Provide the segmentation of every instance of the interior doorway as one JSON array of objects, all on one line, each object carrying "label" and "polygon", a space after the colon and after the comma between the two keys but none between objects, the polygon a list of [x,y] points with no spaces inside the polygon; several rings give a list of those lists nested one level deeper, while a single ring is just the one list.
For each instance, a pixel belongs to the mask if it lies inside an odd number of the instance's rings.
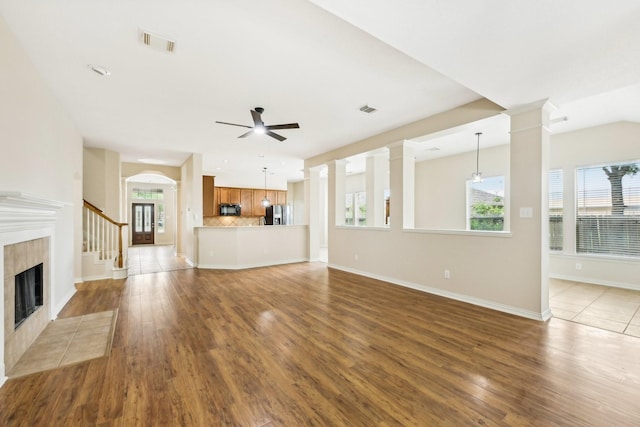
[{"label": "interior doorway", "polygon": [[154,244],[154,230],[155,226],[154,205],[153,203],[132,203],[132,217],[133,221],[132,228],[132,245],[150,244]]}]

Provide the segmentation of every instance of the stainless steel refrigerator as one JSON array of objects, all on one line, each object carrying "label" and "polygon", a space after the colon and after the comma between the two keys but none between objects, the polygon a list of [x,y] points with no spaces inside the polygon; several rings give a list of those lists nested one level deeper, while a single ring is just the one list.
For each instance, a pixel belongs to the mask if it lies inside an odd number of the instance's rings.
[{"label": "stainless steel refrigerator", "polygon": [[273,205],[266,207],[265,221],[265,225],[291,225],[293,222],[292,208],[288,205]]}]

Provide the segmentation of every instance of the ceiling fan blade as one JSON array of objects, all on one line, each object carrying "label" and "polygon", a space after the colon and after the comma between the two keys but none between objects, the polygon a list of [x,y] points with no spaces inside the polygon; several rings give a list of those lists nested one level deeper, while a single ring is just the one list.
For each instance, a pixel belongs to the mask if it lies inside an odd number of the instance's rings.
[{"label": "ceiling fan blade", "polygon": [[265,126],[265,129],[269,130],[288,129],[295,129],[299,128],[299,124],[297,123],[291,123],[287,124],[282,124]]},{"label": "ceiling fan blade", "polygon": [[239,136],[238,138],[244,138],[254,133],[253,129]]},{"label": "ceiling fan blade", "polygon": [[253,128],[250,126],[240,124],[228,123],[229,122],[216,121],[215,123],[227,125],[237,126],[239,127],[243,127],[251,129]]},{"label": "ceiling fan blade", "polygon": [[287,138],[280,135],[270,131],[271,130],[267,130],[266,129],[265,134],[274,138],[280,141],[283,141]]},{"label": "ceiling fan blade", "polygon": [[264,125],[261,119],[261,113],[254,110],[251,110],[251,114],[254,122],[254,126],[258,127],[259,126],[264,126]]}]

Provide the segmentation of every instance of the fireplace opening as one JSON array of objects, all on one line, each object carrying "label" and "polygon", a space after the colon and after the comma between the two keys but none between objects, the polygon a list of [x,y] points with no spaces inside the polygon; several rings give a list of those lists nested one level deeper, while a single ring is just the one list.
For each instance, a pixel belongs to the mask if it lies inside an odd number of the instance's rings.
[{"label": "fireplace opening", "polygon": [[14,329],[16,329],[34,312],[43,305],[43,263],[39,264],[15,276],[15,324]]}]

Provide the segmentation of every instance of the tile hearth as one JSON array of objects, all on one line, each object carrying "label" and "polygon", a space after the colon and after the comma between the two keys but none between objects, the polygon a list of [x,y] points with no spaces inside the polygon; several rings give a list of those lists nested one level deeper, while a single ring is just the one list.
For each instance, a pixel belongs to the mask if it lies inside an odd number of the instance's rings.
[{"label": "tile hearth", "polygon": [[115,310],[89,314],[81,316],[65,318],[50,322],[37,339],[28,349],[16,364],[8,373],[8,377],[13,378],[85,361],[109,355],[117,317],[117,309]]}]

